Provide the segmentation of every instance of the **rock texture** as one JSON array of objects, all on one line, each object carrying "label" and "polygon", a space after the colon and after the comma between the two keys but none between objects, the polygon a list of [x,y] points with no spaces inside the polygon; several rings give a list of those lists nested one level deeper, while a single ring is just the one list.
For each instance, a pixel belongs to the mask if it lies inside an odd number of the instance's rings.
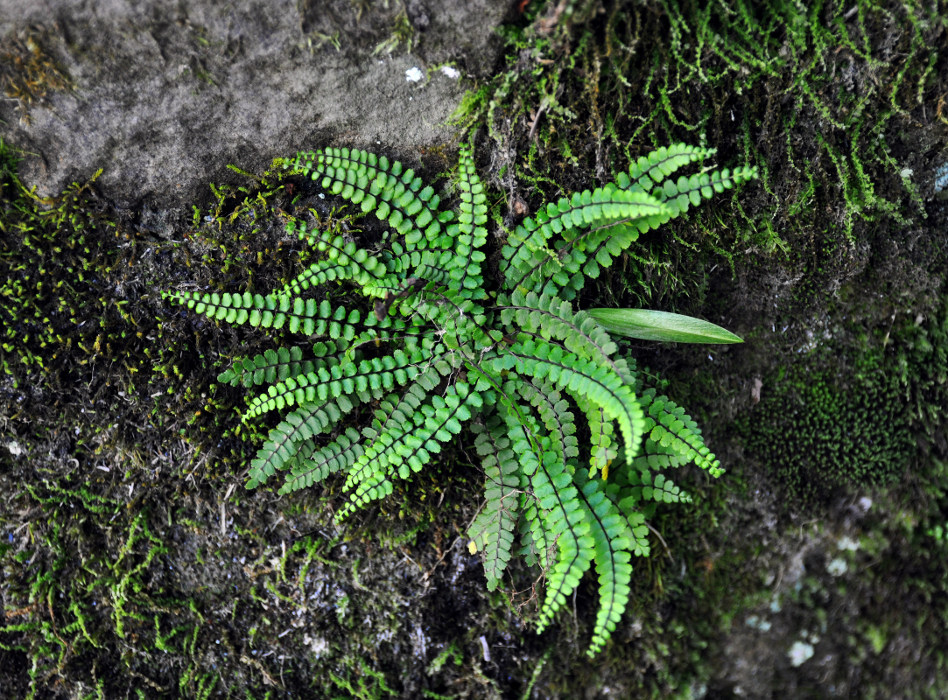
[{"label": "rock texture", "polygon": [[[433,2],[366,9],[347,1],[256,0],[239,3],[109,0],[25,2],[2,0],[0,7],[0,62],[8,79],[32,63],[33,94],[0,102],[3,137],[29,152],[20,175],[42,195],[51,195],[103,168],[99,186],[119,207],[185,210],[204,196],[209,182],[226,180],[228,163],[253,172],[265,168],[275,157],[327,142],[390,148],[409,160],[422,147],[450,140],[452,132],[445,124],[463,92],[463,75],[488,71],[500,46],[494,32],[509,4],[501,0],[478,0],[446,6]],[[56,70],[66,81],[54,81]],[[448,63],[453,70],[437,70]]]}]

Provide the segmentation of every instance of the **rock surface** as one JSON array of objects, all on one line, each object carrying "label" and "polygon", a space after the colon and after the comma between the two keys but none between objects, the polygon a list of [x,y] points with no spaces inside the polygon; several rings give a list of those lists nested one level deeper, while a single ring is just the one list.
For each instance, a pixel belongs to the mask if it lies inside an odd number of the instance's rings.
[{"label": "rock surface", "polygon": [[[417,157],[419,148],[451,140],[452,130],[445,125],[464,90],[461,75],[488,71],[500,46],[494,32],[509,6],[502,0],[483,0],[450,4],[414,2],[408,4],[409,37],[398,46],[398,8],[364,11],[344,0],[325,3],[258,0],[236,3],[107,0],[26,2],[3,0],[0,4],[0,55],[27,63],[37,50],[68,79],[69,89],[43,89],[43,71],[36,70],[33,100],[6,99],[0,105],[4,137],[28,152],[20,175],[44,197],[58,193],[72,181],[87,179],[99,168],[105,168],[98,185],[118,206],[187,210],[207,194],[207,183],[227,180],[229,163],[251,172],[263,170],[274,158],[328,142],[393,149],[403,158]],[[413,53],[391,57],[386,48],[405,48],[409,40]],[[449,62],[459,73],[437,70]]]}]

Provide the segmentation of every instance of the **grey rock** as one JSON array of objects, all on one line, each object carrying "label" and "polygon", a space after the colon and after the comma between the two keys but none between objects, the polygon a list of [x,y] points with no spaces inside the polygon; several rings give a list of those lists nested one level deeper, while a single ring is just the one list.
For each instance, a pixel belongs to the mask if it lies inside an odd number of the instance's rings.
[{"label": "grey rock", "polygon": [[[377,3],[363,9],[348,0],[254,0],[238,3],[113,0],[0,0],[0,78],[14,73],[35,47],[70,79],[71,87],[47,90],[31,101],[8,97],[0,102],[0,136],[27,152],[20,175],[43,196],[55,195],[71,182],[86,180],[102,167],[99,188],[120,207],[183,213],[208,196],[207,183],[231,180],[228,163],[253,172],[266,168],[273,158],[328,144],[374,147],[416,161],[420,148],[451,141],[453,131],[445,124],[465,90],[464,75],[483,74],[495,60],[501,44],[494,31],[509,7],[506,1]],[[406,40],[391,45],[399,11],[410,23],[411,54]],[[463,77],[454,79],[436,68],[449,61]],[[419,82],[406,81],[406,71],[417,66],[426,76]]]}]

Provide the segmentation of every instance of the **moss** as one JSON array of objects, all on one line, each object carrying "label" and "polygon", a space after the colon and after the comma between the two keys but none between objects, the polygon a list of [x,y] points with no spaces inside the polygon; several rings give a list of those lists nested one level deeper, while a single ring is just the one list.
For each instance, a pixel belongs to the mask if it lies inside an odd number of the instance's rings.
[{"label": "moss", "polygon": [[61,353],[75,347],[78,362],[85,363],[100,353],[114,355],[118,349],[132,341],[136,331],[126,326],[125,321],[134,318],[126,298],[115,298],[105,286],[102,275],[127,265],[136,252],[121,228],[98,211],[94,182],[98,173],[85,183],[72,185],[61,197],[45,200],[37,197],[23,186],[17,175],[17,152],[8,145],[0,142],[0,257],[0,316],[4,328],[0,351],[0,365],[17,382],[33,369],[52,374],[53,381],[68,383],[69,369],[59,360]]},{"label": "moss", "polygon": [[945,408],[948,404],[948,298],[943,291],[941,304],[927,314],[920,314],[914,317],[903,317],[889,332],[892,339],[892,371],[898,382],[900,393],[910,414],[916,429],[943,455],[948,453],[948,446],[945,439]]},{"label": "moss", "polygon": [[705,271],[716,268],[718,280],[728,274],[779,289],[789,287],[788,307],[818,309],[825,306],[827,289],[834,290],[866,268],[868,247],[891,238],[892,226],[905,227],[926,217],[918,182],[905,173],[926,171],[929,155],[912,144],[932,142],[917,130],[927,103],[937,100],[940,57],[937,48],[945,35],[945,15],[933,7],[904,2],[871,1],[854,5],[835,0],[804,4],[780,1],[761,6],[750,2],[708,3],[674,0],[643,4],[619,0],[593,0],[570,3],[530,3],[520,24],[506,32],[509,50],[504,69],[478,88],[459,110],[459,123],[488,139],[494,150],[493,184],[509,196],[495,216],[509,224],[519,213],[556,193],[556,183],[573,190],[588,186],[655,144],[679,141],[714,144],[722,164],[744,161],[760,166],[760,186],[694,215],[659,236],[646,236],[629,251],[626,264],[604,284],[605,305],[640,306],[692,313],[696,310],[747,317],[750,324],[773,312],[762,290],[748,291],[740,308],[717,309],[719,282]]},{"label": "moss", "polygon": [[904,472],[915,452],[915,441],[909,429],[909,421],[903,407],[893,400],[897,387],[895,380],[881,364],[879,356],[863,356],[847,376],[841,376],[837,365],[814,371],[816,359],[812,356],[764,383],[763,399],[741,424],[748,451],[797,499],[827,501],[847,487],[889,484]]},{"label": "moss", "polygon": [[946,453],[944,405],[948,405],[948,304],[944,300],[929,313],[894,315],[867,333],[848,323],[836,329],[841,338],[856,338],[852,341],[831,341],[798,358],[763,382],[760,403],[738,424],[748,450],[795,498],[827,501],[841,488],[892,484],[925,455]]}]

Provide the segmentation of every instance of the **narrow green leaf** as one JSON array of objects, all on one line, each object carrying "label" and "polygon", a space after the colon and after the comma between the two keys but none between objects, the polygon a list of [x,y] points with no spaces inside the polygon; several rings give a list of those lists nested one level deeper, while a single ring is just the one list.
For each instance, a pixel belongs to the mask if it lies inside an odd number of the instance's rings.
[{"label": "narrow green leaf", "polygon": [[721,327],[706,321],[692,317],[673,313],[642,309],[619,309],[597,308],[586,311],[610,332],[638,339],[671,342],[719,344],[743,343],[742,338]]}]

